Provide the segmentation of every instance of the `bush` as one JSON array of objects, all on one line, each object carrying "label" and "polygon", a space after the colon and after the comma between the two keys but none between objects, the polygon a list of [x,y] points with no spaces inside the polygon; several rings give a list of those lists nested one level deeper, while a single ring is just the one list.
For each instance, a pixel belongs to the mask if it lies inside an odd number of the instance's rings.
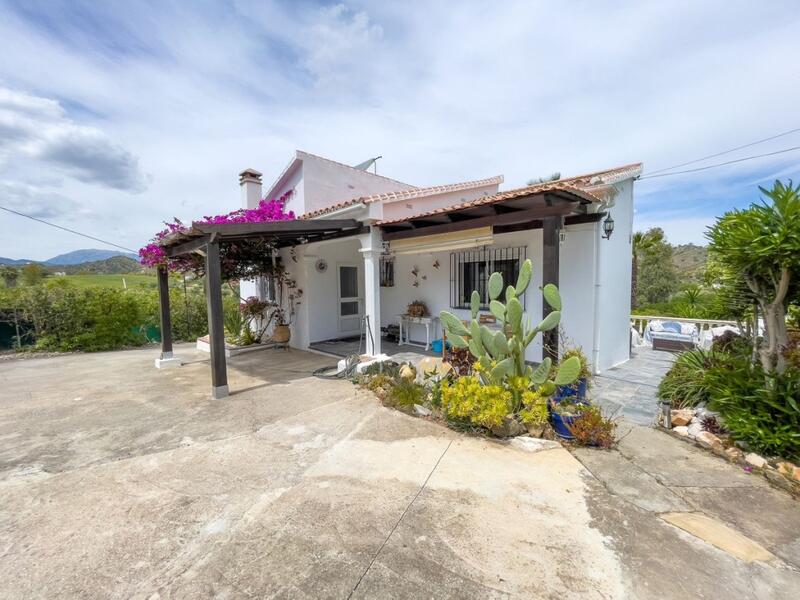
[{"label": "bush", "polygon": [[695,349],[680,354],[673,365],[659,384],[657,394],[660,399],[670,401],[674,408],[692,407],[709,400],[709,387],[706,377],[706,370],[713,366],[716,354],[699,349]]},{"label": "bush", "polygon": [[613,446],[615,442],[615,436],[616,422],[603,416],[598,406],[585,406],[579,412],[579,416],[573,420],[571,424],[566,424],[567,428],[572,434],[574,438],[574,443],[585,446],[596,446],[604,448],[609,448]]},{"label": "bush", "polygon": [[755,450],[763,453],[777,455],[793,461],[800,461],[800,377],[800,370],[788,368],[783,374],[766,376],[760,365],[752,365],[745,360],[734,359],[710,368],[706,376],[711,393],[709,406],[723,417],[725,425],[734,439],[746,442]]},{"label": "bush", "polygon": [[[415,404],[421,404],[425,397],[425,388],[421,385],[415,383],[413,379],[400,378],[394,381],[394,385],[389,390],[386,399],[388,405],[401,408],[411,408]],[[382,377],[379,375],[374,378]]]},{"label": "bush", "polygon": [[442,385],[442,406],[446,417],[457,420],[468,419],[471,423],[488,428],[501,425],[505,416],[510,413],[513,400],[512,392],[498,385],[483,385],[476,376],[465,376],[457,379],[452,383],[445,381]]}]

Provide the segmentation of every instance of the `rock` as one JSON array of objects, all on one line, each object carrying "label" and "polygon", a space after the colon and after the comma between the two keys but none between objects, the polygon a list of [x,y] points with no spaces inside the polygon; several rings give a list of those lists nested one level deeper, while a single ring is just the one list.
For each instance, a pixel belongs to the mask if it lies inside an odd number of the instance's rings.
[{"label": "rock", "polygon": [[412,366],[405,364],[399,369],[399,377],[406,379],[414,379],[416,376],[416,372]]},{"label": "rock", "polygon": [[525,427],[511,415],[507,415],[499,426],[495,426],[490,429],[493,434],[498,437],[511,437],[520,435],[526,433]]},{"label": "rock", "polygon": [[440,378],[452,370],[452,366],[448,363],[443,362],[442,357],[426,357],[421,359],[417,366],[418,372],[418,378],[421,382],[428,378],[436,379]]},{"label": "rock", "polygon": [[737,447],[743,450],[744,451],[748,451],[750,447],[748,443],[744,441],[735,441],[734,444]]},{"label": "rock", "polygon": [[515,448],[528,452],[538,452],[544,450],[548,450],[557,448],[561,448],[561,446],[558,442],[554,441],[537,438],[526,436],[519,436],[512,439],[510,443]]},{"label": "rock", "polygon": [[767,466],[767,460],[757,454],[750,452],[745,457],[745,461],[750,465],[757,468],[763,468]]},{"label": "rock", "polygon": [[541,438],[545,431],[547,424],[543,423],[541,424],[528,424],[527,429],[530,436],[537,438]]},{"label": "rock", "polygon": [[688,435],[688,427],[684,425],[682,426],[673,427],[672,430],[675,433],[683,437],[687,437]]},{"label": "rock", "polygon": [[725,455],[731,460],[735,462],[740,462],[745,454],[739,448],[735,447],[730,447],[725,450]]},{"label": "rock", "polygon": [[418,404],[414,404],[414,411],[417,415],[422,416],[429,416],[432,414],[430,410],[424,406]]},{"label": "rock", "polygon": [[700,433],[704,431],[700,423],[691,423],[688,427],[688,436],[692,438],[697,438]]},{"label": "rock", "polygon": [[709,447],[717,447],[722,448],[722,444],[720,438],[714,434],[710,432],[706,431],[701,431],[696,437],[697,441],[703,445]]},{"label": "rock", "polygon": [[689,424],[692,420],[693,416],[693,411],[690,409],[684,409],[680,410],[671,410],[671,423],[673,427],[678,426],[685,426]]},{"label": "rock", "polygon": [[800,482],[800,467],[790,462],[786,461],[782,461],[778,463],[778,472],[782,475],[786,477],[795,481]]}]

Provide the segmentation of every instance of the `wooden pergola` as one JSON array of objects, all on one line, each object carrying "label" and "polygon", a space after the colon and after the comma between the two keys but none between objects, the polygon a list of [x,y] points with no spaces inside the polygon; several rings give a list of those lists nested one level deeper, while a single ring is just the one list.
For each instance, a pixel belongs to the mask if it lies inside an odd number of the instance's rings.
[{"label": "wooden pergola", "polygon": [[[248,240],[267,240],[275,249],[358,235],[369,234],[372,240],[364,258],[369,262],[377,286],[377,272],[374,268],[380,240],[390,241],[463,231],[490,226],[495,234],[543,228],[543,283],[559,284],[559,230],[565,225],[598,222],[606,213],[589,211],[589,207],[603,201],[598,196],[559,181],[498,193],[401,219],[380,221],[371,226],[354,219],[304,219],[259,223],[193,224],[189,230],[166,236],[160,243],[169,259],[190,253],[203,254],[205,266],[212,390],[212,398],[223,398],[229,394],[227,379],[222,307],[220,245]],[[161,359],[172,359],[172,343],[167,269],[162,267],[158,272],[162,338]],[[556,359],[558,355],[558,335],[556,330],[545,333],[544,345],[546,353]],[[379,318],[379,296],[372,306]],[[543,318],[552,310],[544,302]]]},{"label": "wooden pergola", "polygon": [[[245,240],[265,240],[275,247],[279,248],[362,234],[369,231],[369,227],[354,219],[332,220],[297,220],[256,223],[235,223],[213,224],[194,223],[188,231],[174,233],[164,238],[160,243],[169,259],[191,253],[204,254],[212,388],[212,397],[216,399],[228,396],[227,374],[223,320],[221,264],[220,259],[220,245]],[[168,276],[167,267],[159,267],[158,275],[161,327],[161,359],[171,359],[173,350],[171,327]]]},{"label": "wooden pergola", "polygon": [[[497,234],[543,228],[543,285],[550,283],[558,286],[560,257],[559,231],[566,225],[598,222],[605,216],[606,212],[590,212],[589,207],[603,202],[601,198],[580,188],[556,181],[503,192],[405,218],[379,222],[385,241],[402,240],[416,237],[459,232],[484,227],[491,227],[493,234]],[[556,360],[558,356],[558,330],[545,332],[543,340],[545,354]],[[542,319],[553,310],[544,302]]]}]

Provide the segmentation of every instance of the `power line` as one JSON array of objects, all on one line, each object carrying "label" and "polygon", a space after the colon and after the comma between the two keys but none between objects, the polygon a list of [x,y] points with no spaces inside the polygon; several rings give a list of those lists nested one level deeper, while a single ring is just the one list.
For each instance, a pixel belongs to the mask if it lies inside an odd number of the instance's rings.
[{"label": "power line", "polygon": [[695,172],[737,163],[764,157],[772,156],[792,151],[800,150],[800,146],[796,146],[790,148],[768,153],[746,157],[696,168],[680,171],[676,171],[668,173],[653,174],[639,177],[641,179],[645,179],[662,177]]},{"label": "power line", "polygon": [[746,144],[727,150],[679,164],[673,166],[652,171],[650,175],[690,165],[699,162],[720,156],[769,141],[800,131],[800,128],[796,128],[782,133]]},{"label": "power line", "polygon": [[117,248],[131,252],[135,254],[135,250],[95,237],[81,232],[46,221],[17,211],[0,205],[0,209],[32,220],[65,231]]}]

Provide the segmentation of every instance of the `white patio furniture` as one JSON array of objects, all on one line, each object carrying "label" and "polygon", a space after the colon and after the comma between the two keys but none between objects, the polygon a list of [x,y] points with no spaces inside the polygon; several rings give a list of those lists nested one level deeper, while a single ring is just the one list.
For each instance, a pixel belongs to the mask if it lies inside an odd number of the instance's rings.
[{"label": "white patio furniture", "polygon": [[[399,339],[398,346],[407,345],[419,347],[429,351],[433,333],[433,340],[436,337],[439,318],[435,316],[423,317],[414,317],[405,314],[398,315],[399,327]],[[412,342],[410,338],[410,329],[414,326],[425,326],[426,338],[425,344]]]}]

